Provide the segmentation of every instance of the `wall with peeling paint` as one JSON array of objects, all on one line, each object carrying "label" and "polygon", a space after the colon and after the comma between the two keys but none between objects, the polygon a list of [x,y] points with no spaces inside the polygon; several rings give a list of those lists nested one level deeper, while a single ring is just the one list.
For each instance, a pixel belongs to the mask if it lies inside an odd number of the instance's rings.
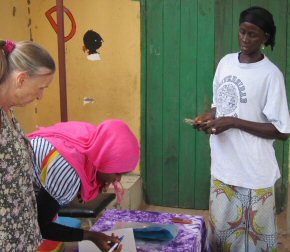
[{"label": "wall with peeling paint", "polygon": [[[140,140],[140,66],[141,62],[140,41],[140,2],[129,0],[66,0],[63,4],[71,13],[76,25],[76,31],[73,37],[65,43],[66,56],[68,112],[68,120],[74,120],[85,121],[96,124],[110,118],[119,118],[126,122]],[[57,49],[57,35],[45,14],[51,8],[56,5],[56,1],[46,0],[28,1],[8,1],[0,0],[0,16],[8,25],[2,25],[0,32],[0,37],[15,40],[32,40],[44,46],[58,62]],[[58,72],[57,70],[53,83],[45,92],[43,99],[24,108],[16,109],[17,117],[27,133],[39,126],[47,126],[60,121],[60,105]],[[86,32],[91,29],[100,34],[104,40],[102,46],[98,51],[102,60],[96,61],[87,60],[87,54],[83,50],[83,37]],[[71,32],[71,22],[67,14],[64,14],[65,24],[65,36]],[[55,11],[51,16],[51,20],[57,20]]]},{"label": "wall with peeling paint", "polygon": [[[81,1],[64,1],[65,5],[73,15],[77,26],[76,33],[73,38],[66,43],[67,80],[68,102],[68,115],[70,120],[80,120],[89,121],[97,124],[101,121],[110,118],[119,118],[125,120],[137,135],[139,135],[140,123],[140,9],[139,2],[135,2],[130,0],[85,0]],[[83,35],[89,30],[93,30],[102,36],[103,43],[99,51],[101,60],[97,61],[91,61],[87,59],[87,54],[82,50],[83,44]],[[65,25],[68,34],[70,27],[70,23],[68,17]]]},{"label": "wall with peeling paint", "polygon": [[30,38],[30,20],[29,9],[28,11],[29,6],[26,1],[10,1],[0,0],[1,9],[0,7],[1,24],[0,35],[2,39],[11,38],[18,40],[26,40]]},{"label": "wall with peeling paint", "polygon": [[[30,15],[31,11],[31,7],[29,2],[25,1],[10,1],[0,0],[0,14],[1,20],[0,39],[9,39],[17,41],[24,40],[30,40],[31,36],[31,17]],[[18,119],[21,123],[24,129],[29,130],[33,130],[36,123],[35,110],[35,104],[31,104],[23,108],[15,108],[16,115]]]},{"label": "wall with peeling paint", "polygon": [[[140,44],[140,2],[128,0],[68,0],[63,3],[71,14],[76,24],[76,31],[73,37],[65,43],[66,56],[68,112],[68,120],[86,121],[97,124],[104,120],[111,118],[118,118],[126,121],[140,140],[140,63],[141,59]],[[32,1],[32,37],[51,51],[57,60],[57,35],[44,13],[55,5],[55,1],[47,0]],[[38,125],[48,125],[60,120],[59,97],[59,87],[58,83],[54,83],[47,91],[42,101],[38,102],[37,107],[38,112],[36,121]],[[93,30],[101,35],[103,43],[99,50],[101,61],[91,61],[87,59],[87,54],[83,50],[83,36],[89,30]],[[65,27],[65,37],[71,32],[72,25],[68,15],[64,13]],[[50,16],[56,20],[55,13]],[[58,82],[58,72],[55,79]]]},{"label": "wall with peeling paint", "polygon": [[[59,88],[59,84],[58,59],[58,55],[57,36],[54,30],[45,15],[46,11],[48,10],[56,4],[56,1],[44,0],[38,0],[36,1],[31,1],[31,22],[32,38],[46,48],[52,55],[56,62],[57,66],[57,70],[52,84],[46,89],[42,100],[36,102],[37,111],[36,116],[36,126],[48,126],[60,121],[60,105]],[[56,23],[56,12],[52,15]]]}]

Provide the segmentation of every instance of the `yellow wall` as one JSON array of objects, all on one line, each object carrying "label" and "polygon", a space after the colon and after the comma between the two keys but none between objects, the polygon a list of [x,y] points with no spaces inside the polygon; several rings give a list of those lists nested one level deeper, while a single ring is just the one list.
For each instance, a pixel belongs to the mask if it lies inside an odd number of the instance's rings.
[{"label": "yellow wall", "polygon": [[[0,38],[5,40],[6,39],[10,39],[14,41],[26,40],[30,40],[31,22],[29,11],[31,7],[26,1],[12,1],[0,0],[0,13],[1,21]],[[15,108],[16,115],[19,120],[22,124],[25,129],[32,129],[34,124],[36,123],[36,119],[34,114],[35,108],[35,104],[30,104],[24,109],[19,109]]]},{"label": "yellow wall", "polygon": [[[130,0],[70,0],[65,2],[65,6],[73,13],[77,26],[77,30],[75,35],[71,40],[66,43],[66,47],[68,106],[68,114],[70,120],[74,120],[89,121],[97,124],[102,121],[109,118],[120,118],[127,122],[136,135],[139,136],[140,126],[140,34],[140,15],[139,2],[135,2]],[[87,54],[83,52],[83,36],[87,31],[91,29],[100,34],[104,41],[102,46],[99,50],[101,61],[91,61],[87,59]],[[84,97],[94,99],[93,103],[84,104]],[[69,22],[66,22],[66,28],[69,28]]]},{"label": "yellow wall", "polygon": [[[139,137],[140,133],[140,22],[140,11],[139,2],[128,0],[66,0],[63,5],[72,13],[76,23],[76,32],[73,38],[65,43],[66,57],[68,112],[68,120],[74,120],[87,121],[96,124],[108,118],[118,118],[127,122],[135,134]],[[47,0],[32,1],[32,34],[33,38],[50,50],[57,61],[57,35],[45,16],[45,12],[55,5],[55,1]],[[37,124],[45,126],[52,124],[60,120],[59,97],[59,85],[55,83],[48,89],[43,100],[37,104]],[[82,49],[83,45],[83,35],[91,29],[100,34],[105,42],[99,50],[101,57],[101,61],[89,61]],[[64,13],[65,25],[65,35],[69,34],[71,26],[68,16]],[[84,104],[84,97],[92,98],[94,103]],[[58,75],[55,80],[58,84]],[[56,19],[56,14],[51,15]]]},{"label": "yellow wall", "polygon": [[28,5],[26,1],[12,1],[0,0],[0,7],[1,5],[0,11],[1,23],[2,23],[0,31],[0,35],[1,39],[25,40],[29,39],[29,27],[28,23],[29,23]]},{"label": "yellow wall", "polygon": [[[66,50],[67,89],[68,103],[68,119],[86,121],[97,124],[102,121],[109,118],[119,118],[127,122],[136,135],[140,137],[140,24],[140,7],[138,1],[124,0],[68,0],[63,2],[73,15],[77,26],[75,36],[65,44]],[[3,25],[0,31],[1,38],[10,38],[14,40],[22,40],[31,39],[48,49],[57,62],[58,58],[57,51],[57,35],[45,15],[46,11],[55,5],[55,1],[48,0],[20,1],[6,1],[2,0],[0,9],[1,17],[8,25]],[[60,121],[60,112],[58,71],[57,71],[52,85],[46,91],[43,99],[33,104],[28,107],[17,109],[17,116],[27,132],[38,126],[45,126]],[[83,36],[90,28],[100,34],[105,42],[99,50],[101,57],[101,61],[89,61],[82,49],[83,45]],[[70,32],[70,21],[65,13],[65,36]],[[84,97],[92,98],[95,102],[84,104]],[[56,21],[56,12],[52,16]]]},{"label": "yellow wall", "polygon": [[[140,6],[138,1],[126,0],[66,0],[63,5],[71,11],[76,23],[76,32],[73,38],[65,43],[66,56],[68,119],[84,121],[97,124],[106,119],[113,118],[118,118],[126,121],[134,133],[140,140],[140,64],[141,60],[140,43]],[[57,35],[45,15],[46,11],[55,6],[56,2],[51,0],[13,1],[0,0],[0,16],[3,24],[3,19],[7,25],[1,25],[0,38],[9,38],[16,41],[23,40],[32,40],[47,48],[54,58],[57,64],[57,71],[53,83],[45,92],[43,99],[23,108],[16,108],[16,115],[22,126],[26,132],[31,132],[38,126],[47,126],[60,121],[60,103],[58,69],[58,58]],[[100,34],[104,41],[102,46],[99,50],[101,61],[88,61],[86,53],[82,51],[83,43],[83,35],[91,29]],[[68,16],[64,13],[65,23],[65,36],[71,31],[71,24]],[[84,104],[84,98],[93,99],[92,103]],[[56,12],[51,15],[56,22]]]},{"label": "yellow wall", "polygon": [[[45,15],[45,12],[55,5],[56,1],[46,0],[32,0],[31,4],[32,36],[34,41],[37,42],[46,48],[51,54],[55,60],[57,70],[53,82],[48,89],[46,89],[42,100],[36,102],[37,111],[36,116],[36,123],[34,126],[35,129],[38,126],[47,126],[55,123],[60,121],[60,106],[59,95],[58,62],[58,51],[57,38],[56,34]],[[56,23],[56,14],[54,16],[55,21]]]}]

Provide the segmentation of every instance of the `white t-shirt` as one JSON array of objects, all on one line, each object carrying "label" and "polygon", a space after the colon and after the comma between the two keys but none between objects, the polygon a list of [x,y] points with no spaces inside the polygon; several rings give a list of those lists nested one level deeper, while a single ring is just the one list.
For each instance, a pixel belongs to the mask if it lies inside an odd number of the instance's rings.
[{"label": "white t-shirt", "polygon": [[[271,123],[282,133],[290,133],[290,123],[289,112],[283,75],[279,69],[265,56],[264,59],[258,62],[248,64],[239,62],[238,57],[238,52],[224,56],[219,63],[215,74],[213,86],[213,107],[216,107],[216,117],[231,116],[250,121],[264,123]],[[274,139],[267,139],[259,137],[238,129],[229,129],[218,135],[211,135],[210,140],[212,162],[211,163],[211,175],[227,184],[253,189],[265,188],[273,186],[276,181],[280,176],[280,173],[273,146]]]}]

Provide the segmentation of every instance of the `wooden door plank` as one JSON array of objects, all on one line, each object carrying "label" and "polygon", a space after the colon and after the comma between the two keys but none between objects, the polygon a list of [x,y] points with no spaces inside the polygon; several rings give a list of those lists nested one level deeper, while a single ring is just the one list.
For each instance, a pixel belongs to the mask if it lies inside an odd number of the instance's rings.
[{"label": "wooden door plank", "polygon": [[164,12],[163,16],[164,34],[163,46],[164,54],[163,85],[163,204],[169,206],[178,206],[178,191],[179,155],[179,106],[180,99],[179,92],[179,67],[181,63],[180,60],[180,0],[164,0]]},{"label": "wooden door plank", "polygon": [[[251,0],[251,6],[258,6],[265,7],[263,8],[269,9],[269,2],[273,0]],[[277,0],[275,1],[276,3],[277,5]]]},{"label": "wooden door plank", "polygon": [[146,128],[147,132],[146,141],[146,188],[147,195],[145,195],[149,204],[160,204],[162,201],[162,195],[163,191],[162,186],[162,166],[163,154],[162,133],[163,129],[162,125],[163,101],[163,31],[162,23],[163,17],[163,1],[159,0],[157,1],[148,1],[146,6],[147,24],[147,39],[146,43],[147,47],[147,92],[147,112],[146,119],[147,123]]},{"label": "wooden door plank", "polygon": [[[286,35],[286,53],[287,51],[286,58],[286,65],[285,76],[287,93],[288,103],[288,107],[290,104],[290,53],[287,52],[290,52],[290,17],[288,13],[286,20],[286,28],[287,26]],[[290,147],[289,140],[284,143],[284,149],[283,154],[284,152],[283,159],[283,172],[285,188],[286,195],[287,195],[287,191],[290,195],[290,191],[288,187],[289,185],[290,180],[289,175],[289,153]],[[288,201],[287,212],[288,224],[288,230],[290,230],[290,202]],[[287,6],[285,10],[290,10],[290,1],[288,0],[287,2]],[[287,198],[286,196],[284,202],[286,202],[287,204]]]},{"label": "wooden door plank", "polygon": [[233,16],[232,23],[232,47],[230,51],[227,53],[234,52],[239,52],[240,50],[238,41],[239,23],[240,12],[250,7],[251,5],[251,1],[249,0],[231,0],[233,1],[232,8],[232,18]]},{"label": "wooden door plank", "polygon": [[184,123],[184,118],[194,118],[197,114],[196,106],[197,100],[196,93],[197,89],[196,74],[198,62],[197,61],[197,37],[198,33],[197,20],[197,1],[187,0],[183,0],[181,3],[181,19],[180,30],[181,34],[180,69],[180,117],[179,121],[180,125],[180,149],[179,155],[180,159],[179,164],[179,207],[188,208],[195,208],[195,172],[196,168],[195,155],[195,141],[196,131],[190,126]]},{"label": "wooden door plank", "polygon": [[215,6],[215,61],[215,67],[216,67],[221,58],[232,50],[232,39],[231,35],[233,31],[233,24],[232,20],[233,20],[232,8],[233,4],[232,1],[234,0],[217,0]]},{"label": "wooden door plank", "polygon": [[[197,113],[203,113],[209,109],[212,102],[212,83],[214,71],[214,0],[210,0],[206,1],[202,0],[198,0],[198,39],[197,43],[198,47],[197,51],[198,55],[197,62],[198,62],[197,71],[197,86],[198,84],[197,93]],[[208,141],[208,136],[201,133],[196,134],[196,174],[195,185],[197,190],[195,192],[195,205],[197,209],[208,209],[208,202],[203,200],[209,196],[210,167],[210,153]]]},{"label": "wooden door plank", "polygon": [[141,143],[140,172],[141,176],[143,180],[143,191],[146,192],[147,180],[146,176],[147,158],[146,154],[147,152],[147,144],[146,140],[147,132],[147,116],[146,118],[147,112],[147,99],[146,101],[147,93],[147,45],[146,41],[147,37],[146,30],[147,26],[146,23],[147,19],[146,14],[146,0],[140,0],[141,22],[141,138],[140,145]]},{"label": "wooden door plank", "polygon": [[[287,11],[287,0],[278,0],[279,3],[268,0],[267,6],[263,6],[269,10],[273,15],[277,31],[276,32],[276,44],[272,52],[269,47],[265,51],[266,55],[277,65],[282,72],[286,79],[286,69],[287,59],[286,55],[287,47]],[[276,158],[277,158],[281,174],[281,178],[277,181],[275,186],[276,192],[276,205],[277,213],[282,212],[286,205],[287,192],[288,184],[288,176],[289,168],[288,166],[289,146],[287,142],[279,141],[275,141],[274,147],[275,147]]]}]

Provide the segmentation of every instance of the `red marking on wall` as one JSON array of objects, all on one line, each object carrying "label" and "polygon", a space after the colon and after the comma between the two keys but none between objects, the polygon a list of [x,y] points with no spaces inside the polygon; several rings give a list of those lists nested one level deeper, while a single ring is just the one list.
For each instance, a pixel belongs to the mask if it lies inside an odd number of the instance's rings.
[{"label": "red marking on wall", "polygon": [[[76,32],[76,23],[72,14],[66,7],[63,7],[63,9],[66,14],[71,22],[71,29],[70,33],[66,36],[65,35],[64,41],[66,42],[72,38]],[[50,8],[45,14],[48,20],[52,26],[56,33],[58,33],[58,29],[56,21],[53,19],[52,14],[52,13],[56,12],[57,8],[55,5],[54,7]]]}]

